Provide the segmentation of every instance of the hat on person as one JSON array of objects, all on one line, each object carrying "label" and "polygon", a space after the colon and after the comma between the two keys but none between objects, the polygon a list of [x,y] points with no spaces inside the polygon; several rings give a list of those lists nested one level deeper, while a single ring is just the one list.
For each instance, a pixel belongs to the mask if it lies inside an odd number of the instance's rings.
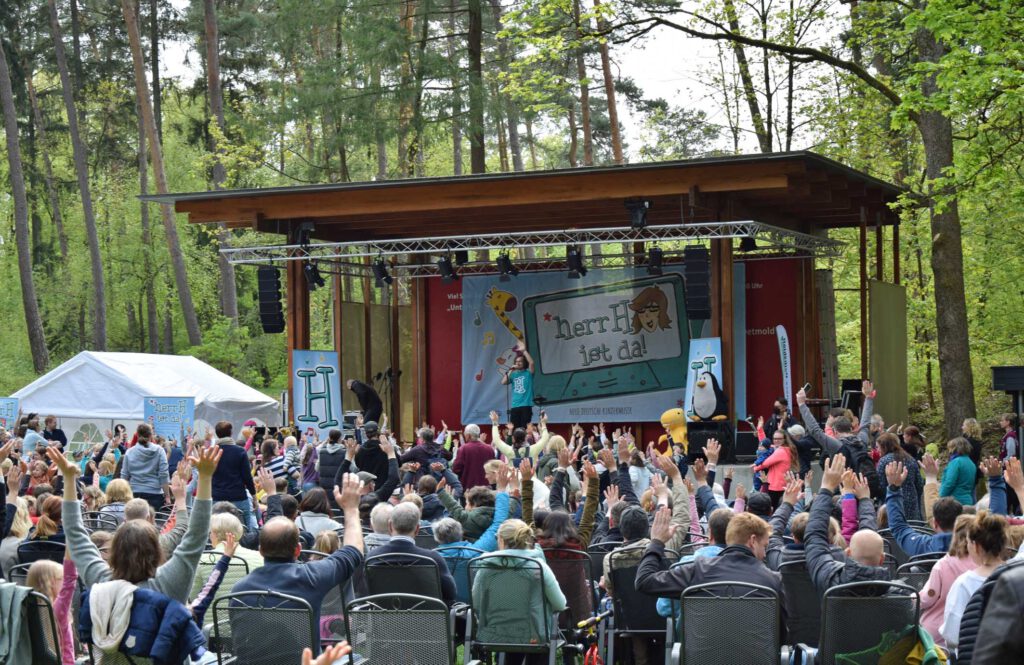
[{"label": "hat on person", "polygon": [[365,471],[360,471],[356,474],[362,482],[367,484],[376,481],[376,475],[372,473]]},{"label": "hat on person", "polygon": [[803,426],[798,424],[793,424],[795,425],[790,426],[786,431],[793,439],[798,440],[806,436],[806,431]]},{"label": "hat on person", "polygon": [[243,426],[248,427],[257,425],[257,421],[253,419],[247,419],[243,424]]},{"label": "hat on person", "polygon": [[379,427],[377,421],[368,421],[364,423],[363,428],[367,435],[374,435],[379,431]]},{"label": "hat on person", "polygon": [[748,496],[746,506],[746,511],[762,517],[767,517],[771,516],[773,512],[771,499],[768,495],[762,492],[753,492]]}]

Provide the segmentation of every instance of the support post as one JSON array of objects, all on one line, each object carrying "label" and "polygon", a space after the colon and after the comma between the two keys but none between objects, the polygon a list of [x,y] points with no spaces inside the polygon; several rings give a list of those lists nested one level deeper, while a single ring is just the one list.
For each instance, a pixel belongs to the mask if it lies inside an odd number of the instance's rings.
[{"label": "support post", "polygon": [[884,228],[882,224],[882,217],[881,213],[876,213],[875,224],[876,248],[876,279],[879,281],[884,281]]},{"label": "support post", "polygon": [[[363,352],[364,364],[363,381],[371,385],[373,384],[372,378],[373,374],[372,370],[371,333],[371,290],[373,286],[368,275],[364,274],[362,278],[363,324],[363,337],[364,345]],[[368,266],[370,265],[370,257],[363,257],[363,263]]]},{"label": "support post", "polygon": [[414,428],[420,423],[427,419],[428,407],[427,401],[426,381],[423,370],[425,354],[426,336],[429,332],[424,325],[426,314],[425,280],[417,279],[411,281],[411,306],[412,312],[411,321],[412,351],[413,401],[413,418]]},{"label": "support post", "polygon": [[[397,280],[389,286],[390,296],[390,321],[389,332],[390,366],[392,373],[392,378],[389,383],[391,391],[391,431],[395,433],[396,438],[402,438],[401,395],[399,373],[401,369],[399,330],[399,284]],[[397,259],[393,257],[391,263],[392,274],[396,274],[395,267]]]},{"label": "support post", "polygon": [[[712,310],[712,335],[720,337],[722,350],[722,386],[726,395],[734,395],[733,385],[734,381],[733,372],[734,345],[733,334],[733,255],[731,239],[713,239],[711,243]],[[728,423],[733,421],[734,400],[730,400]]]},{"label": "support post", "polygon": [[893,265],[893,276],[894,284],[901,285],[900,255],[900,227],[898,221],[893,227],[892,243]]},{"label": "support post", "polygon": [[[289,395],[292,395],[293,381],[292,350],[310,349],[310,322],[309,293],[304,274],[302,261],[288,261],[286,269],[286,305],[287,345],[289,378],[288,383]],[[290,423],[294,417],[294,406],[289,399],[288,419]],[[291,233],[288,241],[292,244],[298,244],[298,238]]]},{"label": "support post", "polygon": [[867,209],[861,206],[860,211],[859,240],[859,267],[860,345],[861,378],[867,377],[868,369],[868,314],[867,291]]}]

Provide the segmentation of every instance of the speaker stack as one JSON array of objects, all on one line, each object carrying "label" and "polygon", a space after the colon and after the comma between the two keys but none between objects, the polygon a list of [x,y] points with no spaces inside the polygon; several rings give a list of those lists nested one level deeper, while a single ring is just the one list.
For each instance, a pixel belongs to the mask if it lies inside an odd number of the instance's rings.
[{"label": "speaker stack", "polygon": [[685,282],[685,302],[688,319],[693,320],[709,320],[712,314],[710,280],[710,260],[709,251],[704,246],[687,246],[683,252],[683,271]]},{"label": "speaker stack", "polygon": [[278,269],[273,266],[260,265],[257,272],[258,282],[258,296],[260,320],[264,333],[281,333],[285,331],[285,323],[281,301],[281,284]]}]

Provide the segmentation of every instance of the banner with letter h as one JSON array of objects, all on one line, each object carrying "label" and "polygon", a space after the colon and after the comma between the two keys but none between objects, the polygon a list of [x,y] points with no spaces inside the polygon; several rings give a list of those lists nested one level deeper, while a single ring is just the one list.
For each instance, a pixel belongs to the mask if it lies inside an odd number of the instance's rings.
[{"label": "banner with letter h", "polygon": [[292,401],[297,428],[308,435],[312,434],[319,440],[325,440],[330,429],[340,428],[342,415],[339,354],[335,351],[293,350],[292,363]]}]

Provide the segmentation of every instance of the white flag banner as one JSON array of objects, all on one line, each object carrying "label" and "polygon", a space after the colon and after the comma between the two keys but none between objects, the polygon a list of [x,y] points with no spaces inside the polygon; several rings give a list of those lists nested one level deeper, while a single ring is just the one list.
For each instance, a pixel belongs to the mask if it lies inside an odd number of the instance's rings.
[{"label": "white flag banner", "polygon": [[789,400],[790,404],[794,404],[794,396],[792,390],[792,362],[789,341],[787,331],[783,325],[776,325],[776,336],[778,341],[783,383],[783,395]]}]

